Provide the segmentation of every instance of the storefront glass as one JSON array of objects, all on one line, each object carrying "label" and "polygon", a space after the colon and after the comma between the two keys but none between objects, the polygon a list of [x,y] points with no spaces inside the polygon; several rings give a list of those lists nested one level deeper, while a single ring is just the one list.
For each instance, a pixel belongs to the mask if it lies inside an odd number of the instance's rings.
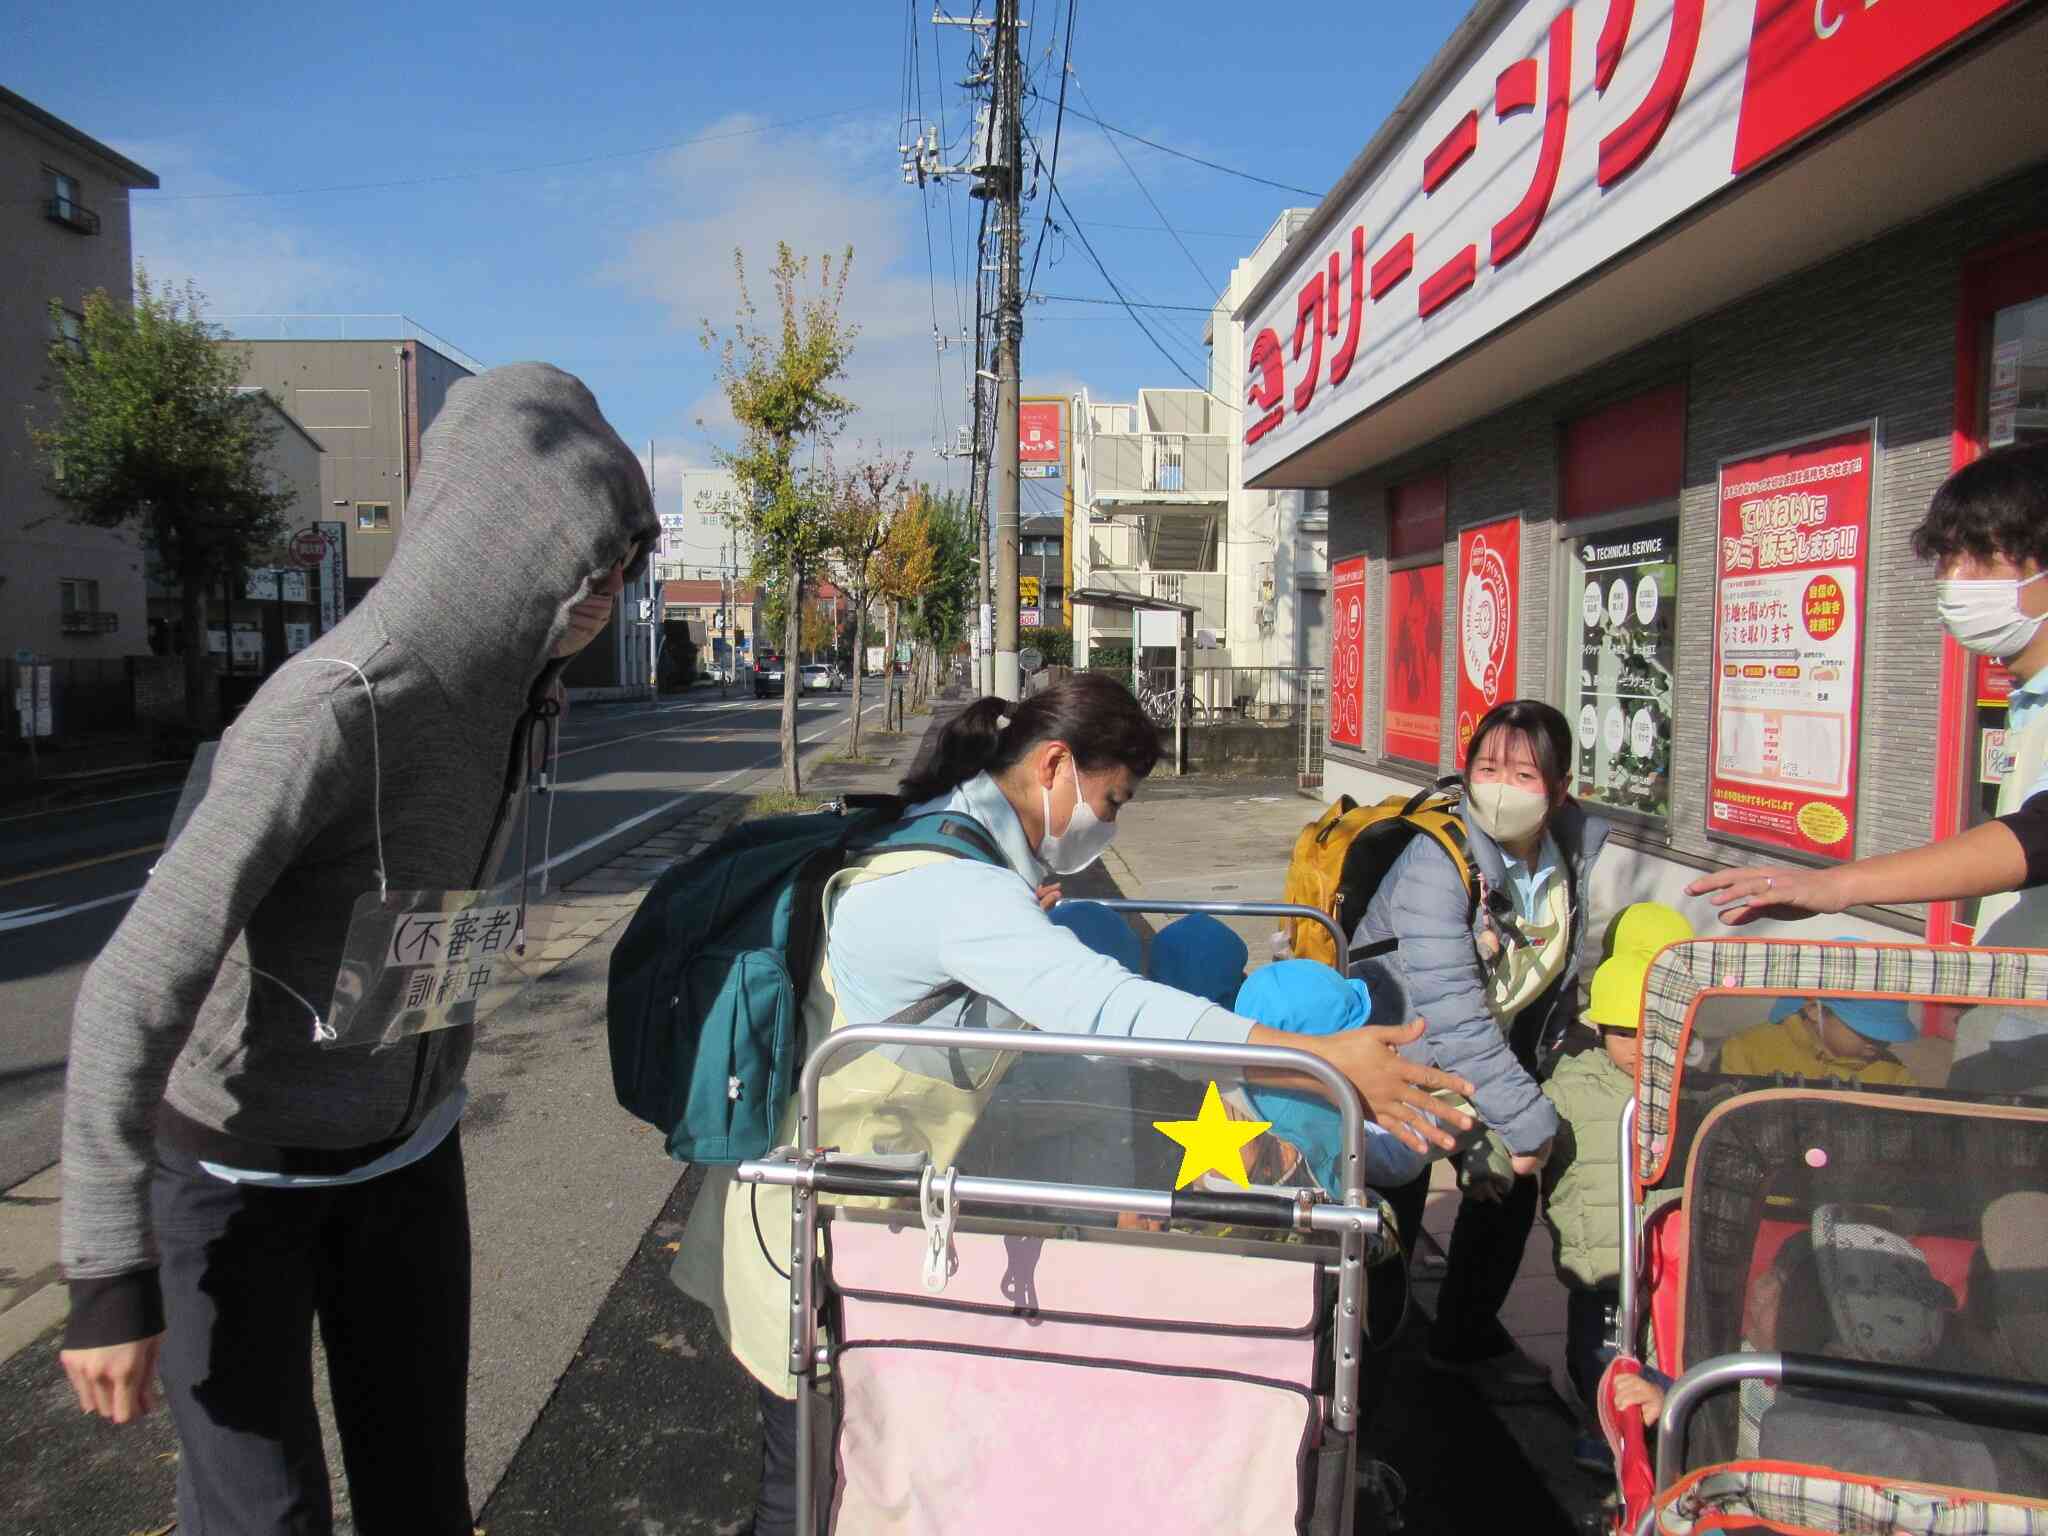
[{"label": "storefront glass", "polygon": [[1604,808],[1660,819],[1670,813],[1670,758],[1677,591],[1678,520],[1661,517],[1567,540],[1566,711],[1577,738],[1576,797]]}]

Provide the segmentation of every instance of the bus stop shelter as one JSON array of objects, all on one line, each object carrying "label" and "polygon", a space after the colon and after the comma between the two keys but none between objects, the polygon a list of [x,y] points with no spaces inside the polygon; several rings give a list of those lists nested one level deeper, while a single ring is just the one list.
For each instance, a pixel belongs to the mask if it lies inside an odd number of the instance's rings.
[{"label": "bus stop shelter", "polygon": [[1132,692],[1143,698],[1141,626],[1141,615],[1148,612],[1176,615],[1174,648],[1175,658],[1171,712],[1173,736],[1172,769],[1177,777],[1187,772],[1187,699],[1188,673],[1192,665],[1195,607],[1190,604],[1109,589],[1088,587],[1072,590],[1067,597],[1074,606],[1096,607],[1132,613]]}]

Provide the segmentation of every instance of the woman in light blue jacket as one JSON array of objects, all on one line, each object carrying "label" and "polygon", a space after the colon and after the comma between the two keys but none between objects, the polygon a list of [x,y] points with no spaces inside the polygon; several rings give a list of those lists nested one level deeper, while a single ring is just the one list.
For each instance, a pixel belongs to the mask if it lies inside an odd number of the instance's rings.
[{"label": "woman in light blue jacket", "polygon": [[[1574,743],[1566,718],[1549,704],[1519,699],[1499,705],[1481,719],[1470,738],[1462,814],[1478,892],[1476,901],[1450,857],[1431,837],[1414,838],[1381,883],[1353,939],[1357,946],[1395,941],[1390,953],[1366,963],[1376,1016],[1423,1020],[1424,1036],[1403,1053],[1472,1081],[1472,1102],[1489,1132],[1488,1143],[1466,1152],[1467,1173],[1429,1347],[1430,1362],[1490,1385],[1529,1387],[1548,1382],[1547,1370],[1518,1349],[1497,1318],[1534,1222],[1538,1180],[1559,1122],[1538,1084],[1538,1064],[1549,1060],[1576,1014],[1581,951],[1588,934],[1586,890],[1609,825],[1585,813],[1569,793]],[[1410,1243],[1422,1217],[1429,1181],[1427,1171],[1388,1195]]]},{"label": "woman in light blue jacket", "polygon": [[[1120,814],[1160,756],[1158,733],[1124,685],[1099,674],[1074,674],[1020,703],[978,699],[945,726],[901,789],[914,813],[942,811],[975,820],[1004,854],[1004,866],[943,858],[845,887],[829,910],[825,960],[839,1013],[847,1022],[885,1021],[949,986],[964,986],[965,996],[927,1019],[932,1026],[1007,1028],[1021,1024],[1072,1033],[1289,1046],[1322,1055],[1353,1081],[1373,1118],[1416,1147],[1450,1144],[1451,1137],[1422,1111],[1441,1108],[1431,1089],[1470,1090],[1460,1077],[1397,1054],[1420,1029],[1363,1028],[1339,1035],[1305,1037],[1263,1028],[1211,1002],[1141,978],[1052,921],[1037,898],[1039,886],[1091,866],[1113,839]],[[794,1530],[795,1403],[786,1364],[787,1283],[752,1236],[723,1242],[727,1182],[708,1178],[676,1265],[676,1283],[709,1306],[738,1359],[758,1381],[766,1436],[762,1489],[752,1529],[760,1536]],[[884,1047],[897,1067],[920,1078],[950,1082],[953,1058],[942,1049]]]}]

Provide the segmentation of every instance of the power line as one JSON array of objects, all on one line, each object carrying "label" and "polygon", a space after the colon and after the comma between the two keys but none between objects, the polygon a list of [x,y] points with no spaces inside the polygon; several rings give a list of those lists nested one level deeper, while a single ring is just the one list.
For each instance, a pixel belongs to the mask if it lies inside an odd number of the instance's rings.
[{"label": "power line", "polygon": [[1315,199],[1319,202],[1325,194],[1238,170],[1156,141],[1106,122],[1075,107],[1074,113],[1111,133],[1116,134],[1160,151],[1224,174]]},{"label": "power line", "polygon": [[1128,308],[1208,314],[1214,314],[1220,306],[1153,303],[1109,297],[1098,297],[1035,293],[1028,296],[1032,301],[1104,305],[1125,304]]},{"label": "power line", "polygon": [[[1251,234],[1182,228],[1178,233],[1183,236],[1220,239],[1249,244],[1258,240],[1259,236]],[[1165,233],[1158,224],[1131,224],[1095,219],[1084,221],[1091,228],[1143,232],[1153,234]]]},{"label": "power line", "polygon": [[396,180],[285,189],[189,194],[130,194],[148,198],[140,207],[169,201],[240,200],[404,188],[568,168],[643,157],[702,144],[735,139],[874,110],[864,104],[724,132],[703,134],[643,148],[526,165],[453,172]]},{"label": "power line", "polygon": [[[1105,127],[1104,137],[1159,220],[1160,226],[1168,232],[1196,272],[1199,282],[1206,288],[1212,286],[1211,280],[1180,235],[1174,228],[1118,144]],[[1076,79],[1076,83],[1091,109],[1093,104],[1084,84]],[[1092,119],[1100,126],[1100,119]]]},{"label": "power line", "polygon": [[[1056,110],[1052,157],[1046,169],[1049,184],[1056,174],[1066,103],[1066,91],[1069,74],[1075,15],[1075,0],[1068,0],[1065,37],[1060,76],[1060,92]],[[1024,285],[1027,293],[1033,285],[1047,234],[1053,224],[1049,216],[1042,216],[1040,233],[1034,251],[1030,272]]]}]

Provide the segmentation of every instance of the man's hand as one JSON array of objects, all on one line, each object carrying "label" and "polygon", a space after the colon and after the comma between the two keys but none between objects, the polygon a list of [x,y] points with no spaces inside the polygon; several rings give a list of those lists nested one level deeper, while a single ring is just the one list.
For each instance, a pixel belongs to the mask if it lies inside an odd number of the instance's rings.
[{"label": "man's hand", "polygon": [[155,1374],[164,1334],[160,1333],[141,1340],[101,1347],[61,1351],[60,1361],[76,1393],[82,1411],[97,1414],[120,1426],[150,1413],[156,1404]]},{"label": "man's hand", "polygon": [[[1344,1073],[1358,1091],[1370,1118],[1413,1149],[1426,1154],[1433,1147],[1451,1149],[1457,1141],[1454,1132],[1471,1129],[1472,1117],[1431,1096],[1434,1091],[1447,1090],[1470,1097],[1472,1085],[1464,1079],[1401,1057],[1396,1049],[1421,1039],[1425,1024],[1418,1018],[1403,1026],[1367,1026],[1321,1037],[1290,1035],[1257,1043],[1285,1044],[1315,1051]],[[1446,1123],[1434,1125],[1427,1116]]]},{"label": "man's hand", "polygon": [[1719,910],[1722,923],[1737,927],[1761,918],[1783,921],[1798,920],[1814,914],[1839,913],[1848,903],[1840,896],[1835,871],[1772,867],[1722,870],[1702,877],[1687,886],[1688,895],[1707,896]]}]

